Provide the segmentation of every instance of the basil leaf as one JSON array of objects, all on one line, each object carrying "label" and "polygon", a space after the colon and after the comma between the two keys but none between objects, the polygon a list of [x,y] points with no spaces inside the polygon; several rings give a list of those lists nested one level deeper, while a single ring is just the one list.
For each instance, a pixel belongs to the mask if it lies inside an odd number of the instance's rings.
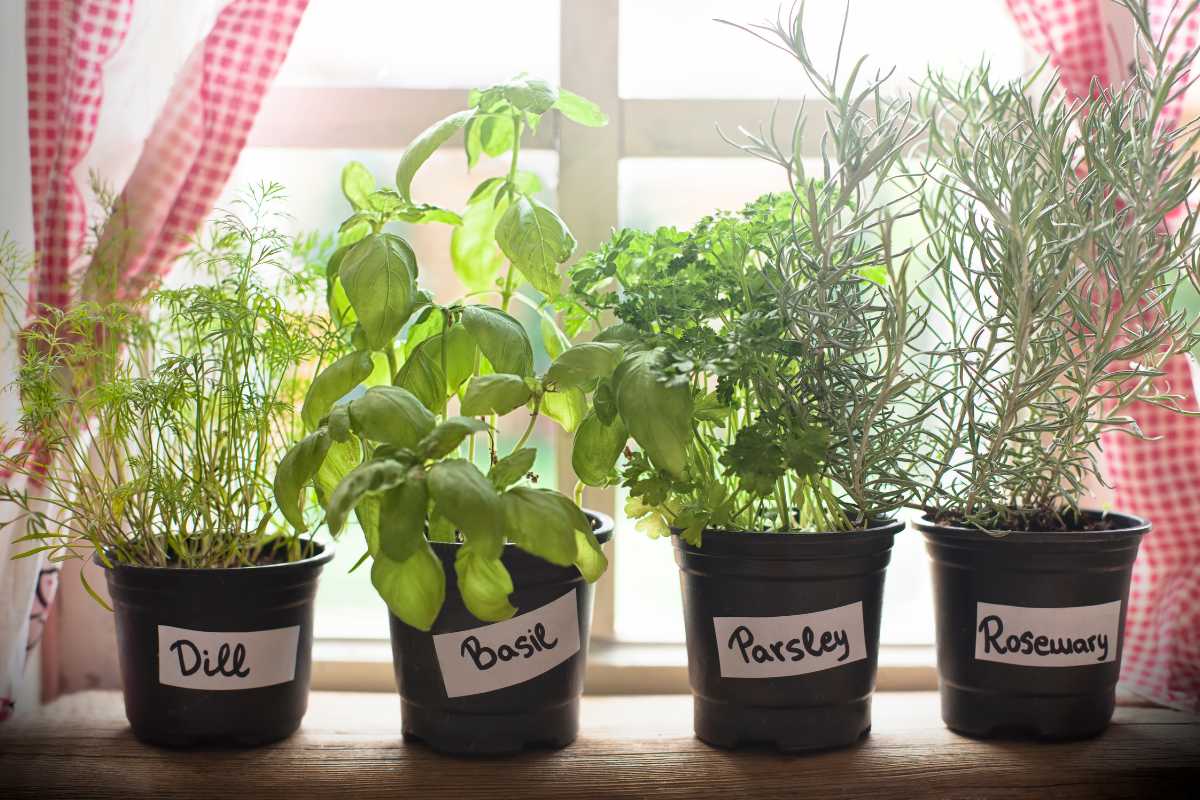
[{"label": "basil leaf", "polygon": [[544,349],[551,359],[555,359],[564,352],[566,347],[565,338],[556,324],[550,319],[544,316],[540,320],[539,327]]},{"label": "basil leaf", "polygon": [[563,88],[559,88],[558,95],[553,107],[559,111],[567,118],[576,123],[591,127],[601,127],[607,125],[608,121],[607,117],[596,104],[578,95]]},{"label": "basil leaf", "polygon": [[368,553],[374,557],[378,556],[380,552],[379,534],[380,522],[380,501],[377,495],[367,495],[360,498],[354,508],[354,513],[364,537],[367,547]]},{"label": "basil leaf", "polygon": [[428,631],[436,620],[445,598],[445,571],[442,563],[434,553],[428,543],[422,542],[408,558],[402,561],[396,561],[381,553],[374,556],[371,573],[372,584],[387,605],[390,612],[407,624],[420,630]]},{"label": "basil leaf", "polygon": [[417,224],[430,223],[434,222],[452,225],[458,225],[462,223],[462,219],[457,213],[450,210],[427,204],[421,204],[408,207],[393,214],[394,218],[406,222]]},{"label": "basil leaf", "polygon": [[616,407],[630,434],[656,467],[681,480],[687,463],[687,450],[692,434],[692,394],[688,385],[667,386],[660,378],[658,367],[659,354],[652,351],[642,351],[627,356],[613,374]]},{"label": "basil leaf", "polygon": [[372,218],[370,213],[360,212],[354,214],[342,222],[338,229],[338,233],[342,233],[356,229],[360,226],[365,224],[369,226]]},{"label": "basil leaf", "polygon": [[560,280],[557,267],[571,256],[577,244],[564,223],[553,210],[531,198],[519,197],[502,216],[496,228],[496,240],[504,254],[532,285],[548,297],[556,298],[560,291]]},{"label": "basil leaf", "polygon": [[428,538],[432,541],[437,542],[452,543],[456,541],[456,529],[453,523],[438,511],[435,503],[430,512],[428,520]]},{"label": "basil leaf", "polygon": [[372,225],[369,218],[364,218],[363,215],[356,215],[358,218],[356,222],[348,226],[344,224],[339,228],[337,240],[339,246],[350,247],[357,243],[372,233]]},{"label": "basil leaf", "polygon": [[404,202],[395,190],[389,189],[383,189],[372,192],[367,198],[367,201],[371,209],[377,212],[385,214],[389,214],[396,211],[402,207]]},{"label": "basil leaf", "polygon": [[501,490],[522,479],[532,468],[536,459],[536,449],[527,447],[522,448],[499,460],[491,466],[488,476],[492,483],[497,489]]},{"label": "basil leaf", "polygon": [[304,503],[304,491],[309,481],[316,475],[324,460],[330,446],[330,439],[327,431],[323,428],[308,435],[288,451],[281,460],[277,468],[273,484],[275,501],[284,517],[299,533],[308,529],[303,517]]},{"label": "basil leaf", "polygon": [[473,464],[463,459],[449,459],[432,464],[428,473],[429,492],[441,514],[454,523],[469,541],[474,541],[489,557],[499,557],[503,547],[503,536],[500,523],[501,513],[499,496],[493,486]]},{"label": "basil leaf", "polygon": [[326,300],[328,301],[332,293],[334,280],[338,275],[341,263],[346,253],[351,249],[352,245],[341,245],[331,255],[327,262],[325,274],[326,278]]},{"label": "basil leaf", "polygon": [[497,206],[493,201],[500,183],[488,185],[485,181],[480,187],[484,192],[473,196],[462,215],[462,223],[452,231],[450,247],[451,260],[455,273],[469,291],[483,291],[494,287],[504,263],[504,256],[495,241],[497,225],[508,206],[507,200]]},{"label": "basil leaf", "polygon": [[330,410],[327,420],[327,429],[331,438],[335,442],[342,443],[348,441],[351,437],[351,423],[347,404],[337,404]]},{"label": "basil leaf", "polygon": [[468,171],[474,169],[482,152],[480,132],[480,117],[476,115],[467,121],[463,133],[464,150],[467,158],[467,165]]},{"label": "basil leaf", "polygon": [[611,380],[601,380],[594,391],[592,399],[593,410],[604,425],[611,425],[617,416],[615,396]]},{"label": "basil leaf", "polygon": [[437,425],[418,445],[418,451],[424,459],[439,459],[454,451],[466,437],[488,430],[489,426],[482,421],[469,416],[454,416]]},{"label": "basil leaf", "polygon": [[468,200],[468,205],[475,203],[478,200],[489,197],[497,191],[500,185],[504,183],[506,179],[501,177],[492,177],[480,182],[473,191]]},{"label": "basil leaf", "polygon": [[614,467],[628,440],[627,430],[621,419],[616,418],[606,425],[594,411],[587,415],[575,433],[572,450],[572,467],[580,481],[589,486],[604,486],[612,482],[615,475]]},{"label": "basil leaf", "polygon": [[[447,390],[451,393],[457,393],[461,386],[472,376],[477,348],[473,336],[461,325],[453,325],[443,334],[445,338],[444,368]],[[440,359],[442,355],[439,346],[438,353]]]},{"label": "basil leaf", "polygon": [[504,97],[513,107],[536,114],[541,114],[553,107],[559,96],[558,90],[546,82],[538,79],[519,79],[498,87]]},{"label": "basil leaf", "polygon": [[323,461],[315,476],[314,481],[318,500],[322,507],[327,507],[329,499],[337,485],[351,470],[359,464],[362,456],[361,446],[358,439],[352,435],[345,441],[332,441]]},{"label": "basil leaf", "polygon": [[492,413],[503,415],[526,403],[531,398],[532,393],[524,379],[515,375],[499,373],[473,377],[468,385],[461,403],[461,413],[466,416],[479,416]]},{"label": "basil leaf", "polygon": [[[332,319],[338,327],[348,327],[357,324],[357,315],[347,296],[340,277],[334,279],[329,292],[328,302]],[[366,341],[364,333],[360,341],[358,335],[359,331],[356,327],[354,346],[358,348],[369,348],[370,344]]]},{"label": "basil leaf", "polygon": [[501,115],[487,115],[480,120],[479,127],[479,134],[480,144],[483,152],[495,158],[511,149],[515,141],[514,121],[511,116]]},{"label": "basil leaf", "polygon": [[315,376],[305,396],[301,413],[301,418],[306,428],[311,431],[316,428],[321,418],[328,414],[333,405],[369,377],[373,369],[372,359],[368,352],[353,352],[331,363]]},{"label": "basil leaf", "polygon": [[513,184],[519,193],[527,195],[534,195],[542,191],[543,185],[541,180],[536,173],[523,170],[517,170]]},{"label": "basil leaf", "polygon": [[482,353],[498,372],[524,376],[531,375],[533,359],[532,346],[521,324],[506,312],[487,306],[469,305],[463,308],[462,322],[475,341]]},{"label": "basil leaf", "polygon": [[394,385],[411,393],[427,408],[438,414],[444,412],[447,401],[446,378],[441,366],[441,347],[442,335],[438,334],[423,341],[408,357],[398,371],[393,381]]},{"label": "basil leaf", "polygon": [[550,366],[545,376],[545,381],[560,388],[575,387],[585,387],[598,379],[610,376],[623,356],[621,345],[610,343],[588,342],[576,345],[562,352]]},{"label": "basil leaf", "polygon": [[517,487],[508,490],[502,496],[506,530],[509,539],[523,550],[554,564],[565,566],[573,564],[577,557],[575,530],[591,529],[589,520],[572,501],[555,491],[541,488]]},{"label": "basil leaf", "polygon": [[396,184],[400,195],[407,203],[412,203],[411,184],[416,172],[434,152],[469,121],[475,112],[469,110],[455,113],[435,123],[420,134],[411,142],[402,155],[396,171]]},{"label": "basil leaf", "polygon": [[608,567],[608,561],[597,538],[589,525],[587,530],[575,530],[577,557],[575,564],[581,574],[589,583],[594,582],[602,576]]},{"label": "basil leaf", "polygon": [[406,480],[410,466],[389,459],[366,462],[351,470],[336,487],[331,496],[326,512],[326,521],[331,533],[336,536],[341,530],[349,513],[367,493],[386,491],[399,485]]},{"label": "basil leaf", "polygon": [[340,266],[339,280],[371,347],[380,351],[390,346],[412,312],[417,291],[416,283],[417,267],[414,253],[402,238],[389,234],[376,234],[363,239],[347,253]]},{"label": "basil leaf", "polygon": [[416,319],[409,327],[405,334],[402,351],[406,359],[422,342],[443,331],[446,316],[434,307],[427,307],[419,313]]},{"label": "basil leaf", "polygon": [[587,412],[586,398],[580,388],[573,387],[560,391],[550,391],[543,394],[541,404],[541,413],[557,422],[566,432],[571,433],[577,428]]},{"label": "basil leaf", "polygon": [[368,197],[376,190],[376,183],[374,177],[364,165],[357,161],[352,161],[343,168],[341,176],[341,188],[344,195],[355,210],[363,210],[369,207]]},{"label": "basil leaf", "polygon": [[613,342],[628,346],[637,344],[641,341],[642,333],[635,327],[627,323],[618,323],[608,327],[595,336],[593,342]]},{"label": "basil leaf", "polygon": [[391,560],[402,562],[409,558],[425,541],[424,534],[428,505],[428,495],[425,474],[419,466],[409,470],[406,480],[401,484],[383,493],[380,498],[379,547],[381,553]]},{"label": "basil leaf", "polygon": [[349,411],[352,424],[358,434],[369,441],[388,444],[414,451],[423,437],[434,428],[435,417],[412,393],[402,388],[393,386],[378,386],[368,389],[362,396],[349,403]]},{"label": "basil leaf", "polygon": [[498,555],[491,555],[479,550],[469,541],[458,549],[455,564],[458,587],[466,607],[474,616],[482,621],[493,622],[511,618],[517,610],[507,600],[514,589],[511,577]]}]

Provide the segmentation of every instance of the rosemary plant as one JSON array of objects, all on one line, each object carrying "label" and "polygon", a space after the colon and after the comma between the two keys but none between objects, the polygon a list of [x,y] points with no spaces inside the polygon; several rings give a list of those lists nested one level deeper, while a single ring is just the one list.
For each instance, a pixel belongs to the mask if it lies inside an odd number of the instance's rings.
[{"label": "rosemary plant", "polygon": [[[573,270],[575,312],[567,315],[574,327],[582,317],[601,327],[606,312],[613,312],[621,323],[601,336],[623,340],[631,356],[649,364],[660,385],[630,393],[618,384],[610,392],[617,399],[607,421],[599,390],[594,411],[601,421],[627,429],[643,451],[630,454],[620,479],[632,495],[627,511],[651,534],[678,527],[695,544],[706,527],[746,530],[847,530],[865,528],[912,500],[918,488],[914,467],[928,441],[922,424],[929,408],[924,377],[932,364],[913,347],[926,326],[925,312],[911,308],[910,251],[893,244],[894,221],[916,214],[915,190],[899,179],[904,154],[923,131],[908,101],[887,99],[882,90],[888,75],[862,81],[862,60],[842,76],[837,66],[826,78],[809,57],[801,4],[773,23],[745,29],[793,56],[815,88],[828,126],[819,174],[809,174],[800,155],[807,116],[800,114],[789,142],[776,141],[773,131],[747,134],[739,147],[784,169],[791,192],[765,196],[736,214],[715,214],[685,233],[663,228],[653,235],[624,231]],[[613,471],[580,470],[588,482],[614,483]],[[677,431],[666,444],[661,428]]]},{"label": "rosemary plant", "polygon": [[181,289],[157,289],[137,304],[81,302],[67,311],[42,308],[33,323],[16,333],[22,356],[13,389],[20,394],[21,412],[17,438],[8,433],[0,467],[27,478],[25,488],[0,487],[0,499],[13,503],[20,514],[1,526],[25,519],[30,547],[22,556],[44,553],[54,561],[96,554],[104,564],[214,568],[253,565],[261,559],[296,559],[304,555],[304,542],[278,523],[269,474],[293,435],[297,391],[304,385],[302,366],[321,359],[338,344],[323,319],[288,307],[284,298],[308,295],[314,283],[306,271],[291,269],[291,241],[269,223],[282,190],[273,184],[255,191],[233,212],[221,215],[187,255],[200,281]]},{"label": "rosemary plant", "polygon": [[1144,3],[1125,0],[1137,26],[1137,54],[1130,79],[1112,88],[1093,83],[1089,100],[1066,100],[1055,76],[1044,82],[998,81],[984,66],[960,82],[931,74],[923,89],[922,106],[930,118],[930,189],[923,197],[922,212],[930,237],[925,251],[935,279],[928,296],[941,317],[949,358],[936,380],[948,389],[935,414],[938,445],[925,507],[935,520],[1002,530],[1074,530],[1089,524],[1078,512],[1088,479],[1100,480],[1095,456],[1107,430],[1142,436],[1124,410],[1135,400],[1179,411],[1177,389],[1160,380],[1166,360],[1197,345],[1197,322],[1174,303],[1182,280],[1196,280],[1198,244],[1191,210],[1169,225],[1168,214],[1186,206],[1196,184],[1198,129],[1194,121],[1172,130],[1165,112],[1167,101],[1185,88],[1180,79],[1195,65],[1195,51],[1174,62],[1165,55],[1182,30],[1152,31]]}]

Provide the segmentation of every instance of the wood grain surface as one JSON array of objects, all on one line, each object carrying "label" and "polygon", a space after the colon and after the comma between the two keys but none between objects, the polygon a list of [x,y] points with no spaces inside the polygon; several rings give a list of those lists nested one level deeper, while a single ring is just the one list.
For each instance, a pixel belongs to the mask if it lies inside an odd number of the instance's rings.
[{"label": "wood grain surface", "polygon": [[848,798],[1149,798],[1194,797],[1200,788],[1200,718],[1171,710],[1121,706],[1110,729],[1100,738],[1074,743],[984,742],[961,737],[942,727],[936,693],[886,693],[875,696],[873,734],[856,748],[805,756],[786,756],[766,751],[727,752],[711,748],[692,737],[690,696],[585,697],[580,738],[564,751],[532,752],[515,758],[459,759],[440,756],[418,744],[401,741],[396,695],[314,692],[303,728],[288,741],[253,750],[172,751],[141,745],[129,733],[119,693],[91,692],[65,697],[27,719],[0,726],[0,798],[307,798],[556,798],[677,797],[764,798],[787,797]]}]

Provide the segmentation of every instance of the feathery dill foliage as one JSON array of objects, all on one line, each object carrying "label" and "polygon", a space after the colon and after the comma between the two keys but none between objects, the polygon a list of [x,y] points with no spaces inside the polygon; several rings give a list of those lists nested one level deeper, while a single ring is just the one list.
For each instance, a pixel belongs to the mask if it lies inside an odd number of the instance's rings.
[{"label": "feathery dill foliage", "polygon": [[1134,400],[1178,410],[1178,396],[1160,378],[1165,360],[1197,345],[1197,323],[1174,305],[1183,276],[1196,280],[1197,247],[1195,215],[1188,211],[1171,230],[1163,222],[1196,188],[1198,128],[1194,121],[1172,130],[1163,107],[1184,85],[1178,80],[1194,66],[1195,52],[1171,64],[1164,55],[1181,30],[1152,31],[1145,4],[1128,0],[1137,28],[1137,55],[1131,79],[1110,89],[1093,82],[1090,101],[1065,101],[1056,76],[1037,89],[1034,82],[998,82],[984,66],[960,82],[931,74],[923,89],[922,106],[930,118],[930,184],[921,209],[931,235],[925,252],[935,280],[928,297],[945,320],[947,361],[936,380],[949,389],[935,415],[940,444],[925,505],[935,518],[995,529],[1070,529],[1078,526],[1078,500],[1089,477],[1099,477],[1095,456],[1101,435],[1110,430],[1142,435],[1123,411]]},{"label": "feathery dill foliage", "polygon": [[12,501],[28,520],[29,553],[46,552],[53,561],[97,553],[103,560],[145,566],[228,567],[254,564],[269,544],[270,557],[301,558],[304,544],[277,521],[269,474],[297,430],[294,408],[306,382],[301,368],[341,347],[321,317],[289,307],[288,297],[303,304],[315,285],[311,269],[294,267],[293,241],[272,227],[272,208],[283,192],[277,185],[262,186],[217,219],[186,256],[198,282],[181,289],[157,289],[137,304],[81,302],[66,312],[44,307],[36,321],[17,334],[22,357],[13,389],[21,395],[20,439],[30,446],[6,449],[0,465],[30,479],[26,490],[0,489],[0,499]]},{"label": "feathery dill foliage", "polygon": [[[809,174],[800,156],[807,116],[801,112],[789,141],[778,142],[771,131],[748,134],[738,147],[785,170],[791,192],[764,196],[736,214],[721,213],[705,219],[685,233],[664,227],[653,234],[624,231],[573,270],[574,300],[596,324],[610,311],[624,324],[605,335],[658,351],[657,368],[666,385],[688,385],[694,398],[686,470],[673,476],[640,451],[629,456],[621,479],[631,495],[628,511],[652,534],[680,527],[695,542],[705,527],[751,530],[848,530],[864,528],[893,512],[917,495],[916,468],[929,442],[921,424],[929,412],[932,383],[924,379],[932,363],[914,347],[926,328],[926,312],[912,308],[911,251],[893,245],[894,222],[917,213],[916,191],[900,175],[903,155],[924,130],[908,102],[883,96],[886,75],[863,81],[861,60],[843,78],[836,67],[828,78],[813,64],[805,38],[802,3],[771,24],[743,28],[795,58],[826,109],[820,175]],[[579,311],[567,314],[573,328],[581,327]]]}]

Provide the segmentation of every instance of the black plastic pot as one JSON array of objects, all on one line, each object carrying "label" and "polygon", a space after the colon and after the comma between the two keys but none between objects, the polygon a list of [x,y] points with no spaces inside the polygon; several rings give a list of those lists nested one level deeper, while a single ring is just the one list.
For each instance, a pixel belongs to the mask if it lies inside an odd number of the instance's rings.
[{"label": "black plastic pot", "polygon": [[[459,544],[432,543],[447,575],[445,603],[429,633],[416,629],[390,614],[390,624],[396,681],[401,698],[402,730],[406,739],[421,740],[440,752],[470,755],[510,754],[534,747],[562,748],[576,739],[592,611],[593,588],[574,567],[558,567],[508,544],[501,558],[516,587],[509,599],[518,612],[513,619],[493,624],[481,622],[466,609],[458,589],[453,565]],[[611,518],[588,510],[599,542],[608,542],[614,528]]]},{"label": "black plastic pot", "polygon": [[[916,526],[925,536],[931,560],[936,613],[938,665],[943,720],[950,729],[976,737],[1059,739],[1087,738],[1103,731],[1112,717],[1123,642],[1123,630],[1132,568],[1142,536],[1150,530],[1149,522],[1129,515],[1107,514],[1114,526],[1111,530],[1080,532],[1010,532],[1002,535],[917,521]],[[1086,512],[1092,520],[1101,516],[1095,512]]]},{"label": "black plastic pot", "polygon": [[[765,743],[787,753],[848,746],[870,732],[870,705],[875,683],[884,579],[895,535],[903,529],[903,522],[891,522],[860,532],[796,534],[705,531],[699,549],[673,535],[677,563],[680,568],[691,687],[694,695],[694,727],[697,737],[710,744],[728,748]],[[841,631],[848,642],[823,648],[823,635]]]},{"label": "black plastic pot", "polygon": [[306,710],[310,677],[314,596],[321,567],[333,557],[332,545],[314,544],[315,554],[300,561],[223,569],[195,569],[117,565],[105,572],[113,603],[119,657],[127,718],[136,737],[149,743],[173,747],[204,746],[253,746],[285,738],[297,729]]}]

